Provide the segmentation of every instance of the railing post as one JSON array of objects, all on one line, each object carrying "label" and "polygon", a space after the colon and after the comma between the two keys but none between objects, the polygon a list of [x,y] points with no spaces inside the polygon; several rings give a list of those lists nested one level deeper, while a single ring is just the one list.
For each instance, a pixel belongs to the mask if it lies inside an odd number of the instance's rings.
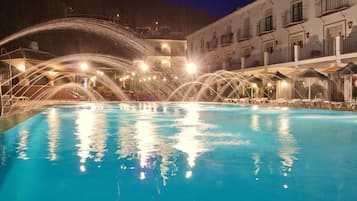
[{"label": "railing post", "polygon": [[241,69],[243,69],[247,66],[246,65],[245,57],[241,57]]},{"label": "railing post", "polygon": [[341,38],[342,37],[338,36],[336,38],[336,53],[335,51],[336,57],[336,61],[337,65],[340,65],[341,63]]},{"label": "railing post", "polygon": [[268,70],[269,60],[269,52],[264,51],[264,65],[266,72]]},{"label": "railing post", "polygon": [[294,45],[294,56],[295,68],[298,68],[299,56],[299,46],[298,45]]}]

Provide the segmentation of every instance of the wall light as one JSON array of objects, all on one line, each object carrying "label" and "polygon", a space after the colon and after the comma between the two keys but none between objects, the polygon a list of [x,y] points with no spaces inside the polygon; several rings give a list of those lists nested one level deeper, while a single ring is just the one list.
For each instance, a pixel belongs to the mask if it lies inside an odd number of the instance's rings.
[{"label": "wall light", "polygon": [[282,87],[285,88],[289,85],[288,84],[284,79],[281,84]]}]

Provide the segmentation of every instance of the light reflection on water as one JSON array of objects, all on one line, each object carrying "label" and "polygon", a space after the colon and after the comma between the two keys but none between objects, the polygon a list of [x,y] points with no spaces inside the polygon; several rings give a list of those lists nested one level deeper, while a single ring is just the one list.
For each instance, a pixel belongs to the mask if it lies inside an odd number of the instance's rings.
[{"label": "light reflection on water", "polygon": [[[37,170],[45,169],[46,165],[52,168],[65,163],[72,175],[89,178],[94,174],[97,180],[108,177],[114,180],[124,180],[119,189],[125,196],[126,185],[137,187],[141,185],[154,186],[156,193],[164,196],[165,190],[176,187],[178,180],[188,186],[197,184],[219,189],[231,189],[230,184],[243,186],[247,183],[248,188],[258,187],[270,192],[275,188],[285,192],[297,192],[300,186],[305,185],[309,188],[316,188],[308,183],[312,173],[305,177],[306,183],[301,182],[301,173],[306,167],[300,162],[311,159],[306,154],[316,150],[311,148],[310,139],[317,137],[323,138],[315,141],[323,143],[329,141],[321,135],[310,136],[311,132],[315,133],[318,126],[304,129],[304,112],[289,110],[226,106],[221,110],[210,105],[206,107],[198,103],[172,104],[148,103],[101,105],[93,104],[51,108],[37,116],[46,125],[37,130],[33,124],[25,123],[4,134],[9,137],[1,140],[1,153],[0,178],[4,168],[12,169],[17,160],[22,162],[20,170],[30,162],[44,163]],[[350,143],[353,139],[353,131],[349,132],[345,130],[346,140],[342,143]],[[12,149],[15,154],[15,162],[11,160]],[[316,157],[309,161],[309,165],[314,164]],[[331,151],[330,155],[342,153]],[[343,179],[344,174],[340,173],[338,177]],[[305,145],[305,155],[301,152]],[[36,179],[43,179],[40,174]],[[130,182],[124,179],[131,177]],[[321,148],[329,150],[329,146]],[[337,165],[349,164],[341,162]],[[319,120],[308,118],[309,121]],[[326,121],[325,117],[319,121]],[[349,152],[343,152],[343,156]],[[349,114],[346,118],[351,119]],[[324,115],[312,114],[316,116]]]},{"label": "light reflection on water", "polygon": [[80,160],[80,169],[83,173],[86,171],[85,164],[88,159],[92,159],[96,162],[101,162],[104,156],[106,151],[107,129],[105,115],[101,110],[94,105],[90,105],[87,107],[77,108],[76,113],[76,127],[75,134],[80,143],[76,145],[78,149],[77,155],[79,156]]},{"label": "light reflection on water", "polygon": [[27,160],[30,158],[27,156],[27,152],[28,146],[27,146],[29,135],[29,134],[28,130],[21,130],[19,134],[19,140],[16,152],[17,152],[19,160],[20,159]]},{"label": "light reflection on water", "polygon": [[48,154],[49,152],[48,159],[52,161],[53,161],[57,159],[57,155],[56,153],[58,145],[59,132],[60,124],[60,119],[56,108],[50,108],[48,112],[47,119],[49,128],[48,133]]}]

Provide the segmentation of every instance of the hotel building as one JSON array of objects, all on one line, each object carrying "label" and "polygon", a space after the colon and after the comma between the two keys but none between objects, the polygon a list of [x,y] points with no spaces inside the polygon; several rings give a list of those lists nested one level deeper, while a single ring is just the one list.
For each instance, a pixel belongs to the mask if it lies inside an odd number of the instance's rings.
[{"label": "hotel building", "polygon": [[[246,74],[254,74],[265,71],[289,73],[297,69],[304,69],[312,67],[318,70],[325,70],[334,66],[343,66],[349,62],[357,62],[357,0],[257,0],[246,6],[187,36],[188,52],[188,60],[195,62],[200,65],[204,72],[212,72],[223,69],[242,72]],[[347,79],[352,82],[352,77]]]}]

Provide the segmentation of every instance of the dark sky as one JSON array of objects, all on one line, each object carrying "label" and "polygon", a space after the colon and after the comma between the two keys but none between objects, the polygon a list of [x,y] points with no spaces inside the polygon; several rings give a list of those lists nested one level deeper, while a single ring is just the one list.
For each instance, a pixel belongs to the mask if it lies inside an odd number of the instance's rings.
[{"label": "dark sky", "polygon": [[243,6],[249,3],[255,1],[253,0],[164,0],[166,1],[184,5],[204,11],[209,13],[217,17],[221,17],[226,15],[234,11],[239,6]]}]

